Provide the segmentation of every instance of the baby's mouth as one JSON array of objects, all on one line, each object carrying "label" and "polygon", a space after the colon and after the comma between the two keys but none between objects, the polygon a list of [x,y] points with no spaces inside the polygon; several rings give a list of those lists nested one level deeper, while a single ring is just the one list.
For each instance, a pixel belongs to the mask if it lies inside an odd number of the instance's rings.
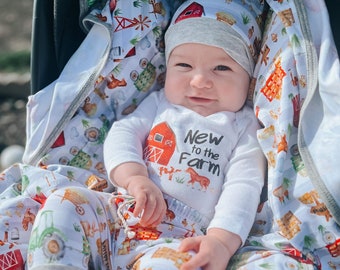
[{"label": "baby's mouth", "polygon": [[201,97],[197,97],[191,96],[189,97],[188,97],[190,101],[196,103],[200,103],[204,104],[209,103],[213,101],[212,99]]}]

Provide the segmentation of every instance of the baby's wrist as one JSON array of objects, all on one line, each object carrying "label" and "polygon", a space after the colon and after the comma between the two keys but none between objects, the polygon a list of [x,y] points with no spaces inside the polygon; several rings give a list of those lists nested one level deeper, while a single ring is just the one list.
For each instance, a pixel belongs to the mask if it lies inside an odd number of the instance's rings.
[{"label": "baby's wrist", "polygon": [[129,193],[129,191],[131,188],[135,188],[137,182],[139,186],[142,185],[143,182],[149,182],[150,180],[149,178],[143,175],[132,175],[128,177],[127,176],[125,183],[125,187],[122,188],[125,188]]},{"label": "baby's wrist", "polygon": [[209,228],[207,235],[213,237],[219,241],[226,249],[230,254],[230,256],[232,256],[242,244],[241,238],[238,235],[220,228],[211,228],[210,230]]}]

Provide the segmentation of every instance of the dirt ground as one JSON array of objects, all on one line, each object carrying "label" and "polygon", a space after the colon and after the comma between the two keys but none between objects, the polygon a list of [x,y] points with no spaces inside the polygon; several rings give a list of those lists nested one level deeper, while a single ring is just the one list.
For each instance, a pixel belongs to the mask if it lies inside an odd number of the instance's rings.
[{"label": "dirt ground", "polygon": [[[22,84],[16,84],[15,81],[20,81],[23,75],[10,74],[0,73],[0,145],[0,152],[7,146],[15,144],[24,145],[25,143],[25,135],[26,111],[25,106],[27,98],[24,94],[17,94],[22,92]],[[18,1],[12,0],[0,0],[0,53],[2,54],[28,50],[30,50],[32,24],[33,4],[33,0]],[[29,76],[26,80],[26,88],[29,77]]]},{"label": "dirt ground", "polygon": [[0,3],[0,53],[18,51],[30,49],[30,44],[32,24],[33,4],[33,0],[18,1],[12,0],[1,0]]}]

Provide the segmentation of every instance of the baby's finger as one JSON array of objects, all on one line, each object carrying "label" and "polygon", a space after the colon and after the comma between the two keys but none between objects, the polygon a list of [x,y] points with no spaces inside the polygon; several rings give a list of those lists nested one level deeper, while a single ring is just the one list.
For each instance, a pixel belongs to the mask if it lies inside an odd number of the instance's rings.
[{"label": "baby's finger", "polygon": [[150,197],[152,198],[149,197],[146,202],[145,208],[143,214],[141,218],[141,222],[140,223],[144,226],[150,226],[153,222],[155,218],[155,213],[157,204],[154,198]]},{"label": "baby's finger", "polygon": [[[181,266],[180,270],[195,270],[201,268],[212,270],[214,270],[209,267],[210,264],[214,264],[216,262],[211,261],[211,257],[209,255],[209,251],[205,250],[203,249],[205,248],[200,248],[200,249],[190,260],[186,262]],[[192,244],[194,248],[190,248],[190,250],[194,250],[198,248],[200,244],[193,242],[188,242],[188,245]],[[216,268],[214,269],[218,269],[220,268]]]},{"label": "baby's finger", "polygon": [[182,252],[186,252],[190,250],[197,252],[199,251],[201,241],[201,237],[189,237],[184,239],[183,240],[179,247],[179,251]]},{"label": "baby's finger", "polygon": [[155,227],[160,224],[164,217],[166,212],[166,207],[165,202],[163,206],[161,202],[160,204],[157,203],[153,217],[153,218],[154,219],[149,221],[153,223],[151,223],[150,226]]},{"label": "baby's finger", "polygon": [[145,196],[137,196],[139,197],[135,197],[135,201],[136,201],[133,213],[134,216],[137,217],[141,215],[142,215],[143,211],[146,207],[146,202],[147,200]]}]

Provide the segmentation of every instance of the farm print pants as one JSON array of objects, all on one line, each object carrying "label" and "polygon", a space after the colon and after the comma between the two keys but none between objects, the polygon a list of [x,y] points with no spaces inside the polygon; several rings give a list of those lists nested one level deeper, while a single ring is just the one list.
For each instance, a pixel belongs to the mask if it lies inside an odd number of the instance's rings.
[{"label": "farm print pants", "polygon": [[[134,205],[129,202],[129,198],[122,196],[114,196],[108,193],[92,191],[86,188],[73,186],[58,190],[49,196],[44,205],[37,215],[28,249],[28,269],[34,270],[39,269],[167,269],[179,269],[182,263],[190,259],[195,254],[191,253],[181,253],[176,251],[182,238],[203,234],[204,225],[198,212],[191,209],[174,199],[166,197],[168,208],[166,217],[160,225],[155,228],[143,228],[138,225],[138,219],[132,217],[130,209]],[[60,206],[65,210],[60,212]],[[120,216],[116,215],[120,211]]]}]

